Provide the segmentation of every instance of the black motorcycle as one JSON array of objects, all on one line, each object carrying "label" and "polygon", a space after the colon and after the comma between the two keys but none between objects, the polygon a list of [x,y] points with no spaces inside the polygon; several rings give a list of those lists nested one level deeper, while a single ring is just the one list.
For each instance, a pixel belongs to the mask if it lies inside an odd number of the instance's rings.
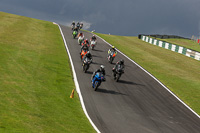
[{"label": "black motorcycle", "polygon": [[121,67],[120,69],[120,65],[118,68],[113,70],[113,76],[115,81],[118,82],[121,76],[124,72],[124,71]]},{"label": "black motorcycle", "polygon": [[86,73],[89,68],[89,67],[92,62],[92,60],[86,57],[83,62],[82,67],[83,71]]}]

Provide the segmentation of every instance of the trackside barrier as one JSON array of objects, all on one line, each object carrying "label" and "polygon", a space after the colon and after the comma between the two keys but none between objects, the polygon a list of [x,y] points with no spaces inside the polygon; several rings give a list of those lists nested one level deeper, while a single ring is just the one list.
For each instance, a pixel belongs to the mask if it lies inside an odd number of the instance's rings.
[{"label": "trackside barrier", "polygon": [[178,45],[173,44],[163,41],[162,41],[155,39],[152,38],[147,36],[141,35],[140,39],[141,37],[141,41],[142,40],[151,44],[156,45],[163,48],[179,53],[192,58],[197,60],[200,61],[200,53],[196,51],[189,49],[186,48]]},{"label": "trackside barrier", "polygon": [[[80,100],[81,104],[81,105],[86,116],[95,130],[96,130],[97,133],[101,133],[100,132],[96,126],[92,121],[87,112],[86,107],[85,109],[85,104],[84,104],[82,95],[80,89],[76,74],[75,70],[71,56],[70,52],[67,45],[64,35],[60,26],[60,25],[57,24],[60,30],[60,32],[62,36],[65,46],[67,52],[69,57],[72,69],[74,80],[74,81],[76,88],[77,92],[79,95]],[[56,24],[55,22],[54,24]]]},{"label": "trackside barrier", "polygon": [[[162,86],[172,95],[186,107],[192,112],[199,118],[200,118],[200,116],[194,111],[186,104],[179,98],[169,89],[157,79],[146,70],[134,61],[131,59],[126,55],[117,49],[116,50],[123,55],[133,63],[136,65],[145,72],[149,75],[155,80]],[[111,44],[107,42],[102,38],[97,35],[95,35],[101,39],[110,46],[113,46]],[[147,39],[150,40],[150,38]]]}]

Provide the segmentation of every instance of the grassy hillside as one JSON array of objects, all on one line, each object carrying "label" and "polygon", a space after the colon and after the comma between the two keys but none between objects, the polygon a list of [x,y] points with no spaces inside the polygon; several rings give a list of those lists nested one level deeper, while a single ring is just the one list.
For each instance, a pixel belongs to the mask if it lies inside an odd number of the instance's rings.
[{"label": "grassy hillside", "polygon": [[14,132],[45,133],[45,132],[58,133],[62,132],[66,133],[95,132],[82,110],[77,93],[74,99],[69,98],[71,91],[75,88],[72,77],[67,53],[66,53],[62,38],[59,31],[58,27],[50,22],[43,21],[20,16],[0,12],[0,133]]},{"label": "grassy hillside", "polygon": [[161,48],[151,44],[144,42],[136,37],[120,36],[101,34],[95,33],[98,35],[105,39],[105,40],[113,45],[132,59],[148,71],[158,79],[180,98],[194,110],[200,115],[200,61],[198,61],[180,54],[171,51],[166,49]]}]

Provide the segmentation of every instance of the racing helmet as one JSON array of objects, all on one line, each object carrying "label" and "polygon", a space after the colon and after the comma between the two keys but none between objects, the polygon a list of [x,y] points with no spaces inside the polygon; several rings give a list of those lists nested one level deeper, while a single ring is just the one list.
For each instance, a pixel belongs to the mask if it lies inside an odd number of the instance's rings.
[{"label": "racing helmet", "polygon": [[100,68],[100,70],[104,70],[105,66],[103,65],[101,65]]},{"label": "racing helmet", "polygon": [[115,46],[112,46],[112,48],[115,48]]},{"label": "racing helmet", "polygon": [[124,60],[122,58],[120,61],[120,64],[124,64]]}]

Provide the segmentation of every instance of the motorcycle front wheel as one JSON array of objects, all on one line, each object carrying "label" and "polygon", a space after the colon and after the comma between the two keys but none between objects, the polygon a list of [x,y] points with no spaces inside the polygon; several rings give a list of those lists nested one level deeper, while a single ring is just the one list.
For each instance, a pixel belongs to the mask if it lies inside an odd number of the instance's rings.
[{"label": "motorcycle front wheel", "polygon": [[110,57],[110,63],[111,65],[113,61],[113,57]]},{"label": "motorcycle front wheel", "polygon": [[88,69],[88,65],[85,64],[83,67],[83,71],[86,73]]},{"label": "motorcycle front wheel", "polygon": [[98,82],[96,80],[94,87],[95,92],[96,91],[98,87]]},{"label": "motorcycle front wheel", "polygon": [[120,75],[118,73],[116,77],[116,82],[118,82],[120,78]]}]

